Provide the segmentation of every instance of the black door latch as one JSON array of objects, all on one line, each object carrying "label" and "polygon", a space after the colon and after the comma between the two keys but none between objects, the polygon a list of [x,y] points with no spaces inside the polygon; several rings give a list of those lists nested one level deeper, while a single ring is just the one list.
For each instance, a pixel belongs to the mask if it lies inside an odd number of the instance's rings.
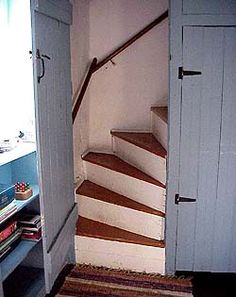
[{"label": "black door latch", "polygon": [[177,204],[178,206],[179,202],[196,202],[196,199],[184,197],[179,196],[179,194],[176,194],[175,197],[175,204]]},{"label": "black door latch", "polygon": [[183,79],[184,76],[191,76],[200,75],[203,73],[199,71],[188,71],[183,69],[183,67],[179,67],[178,70],[178,79]]}]

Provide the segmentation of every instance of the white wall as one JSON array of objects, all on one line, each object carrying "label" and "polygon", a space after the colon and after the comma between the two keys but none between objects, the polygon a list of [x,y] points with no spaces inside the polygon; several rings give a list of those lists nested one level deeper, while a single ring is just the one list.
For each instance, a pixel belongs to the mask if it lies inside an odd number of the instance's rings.
[{"label": "white wall", "polygon": [[[95,73],[92,79],[89,90],[89,147],[98,150],[111,150],[111,144],[110,129],[133,129],[150,130],[150,107],[153,105],[165,105],[167,101],[168,87],[168,22],[166,19],[163,23],[153,29],[130,47],[113,60],[117,64],[114,66],[110,63]],[[90,2],[89,16],[90,22],[90,60],[95,56],[99,59],[103,58],[119,45],[120,45],[164,12],[168,7],[168,0],[94,0]]]},{"label": "white wall", "polygon": [[[82,81],[87,70],[89,62],[89,0],[72,0],[71,2],[73,5],[73,24],[71,27],[71,45],[72,77],[72,81],[73,95],[77,93],[78,88],[79,88]],[[88,148],[88,136],[89,128],[88,124],[89,110],[89,98],[87,93],[82,104],[78,115],[74,124],[74,132],[74,172],[75,180],[83,179],[83,170],[81,158],[81,154]]]}]

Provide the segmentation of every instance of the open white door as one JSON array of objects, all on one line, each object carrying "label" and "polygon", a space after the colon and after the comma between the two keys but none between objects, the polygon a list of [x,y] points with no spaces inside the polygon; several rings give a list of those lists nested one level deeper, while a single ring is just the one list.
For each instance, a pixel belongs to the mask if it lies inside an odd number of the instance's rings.
[{"label": "open white door", "polygon": [[31,3],[33,37],[33,51],[36,107],[37,146],[38,150],[39,168],[40,203],[41,203],[42,217],[44,223],[43,236],[45,270],[46,286],[47,292],[49,292],[55,280],[65,263],[74,261],[74,234],[76,218],[76,208],[74,204],[73,183],[72,133],[71,98],[70,47],[70,38],[71,6],[69,1],[61,0],[57,1],[51,0],[33,0]]},{"label": "open white door", "polygon": [[191,26],[183,28],[183,70],[192,72],[182,72],[182,88],[180,134],[179,175],[179,191],[180,201],[177,207],[177,221],[176,270],[188,271],[236,272],[236,235],[235,231],[236,219],[236,185],[235,181],[236,173],[236,104],[235,96],[236,92],[236,28],[210,27],[198,27]]}]

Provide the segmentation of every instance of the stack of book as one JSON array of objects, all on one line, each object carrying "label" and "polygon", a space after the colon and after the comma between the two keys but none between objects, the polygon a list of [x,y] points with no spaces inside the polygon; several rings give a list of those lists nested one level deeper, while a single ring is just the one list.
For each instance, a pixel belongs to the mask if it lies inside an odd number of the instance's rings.
[{"label": "stack of book", "polygon": [[16,202],[15,201],[14,197],[15,193],[14,186],[4,185],[5,184],[0,184],[0,224],[2,223],[8,218],[14,214],[17,210]]},{"label": "stack of book", "polygon": [[17,221],[13,221],[9,222],[0,228],[0,259],[2,260],[3,257],[8,254],[9,251],[16,246],[17,242],[18,243],[21,236],[22,230],[21,228],[17,228]]},{"label": "stack of book", "polygon": [[22,228],[22,233],[21,238],[26,240],[39,241],[41,238],[41,219],[40,215],[29,214],[25,214],[20,218],[18,222],[20,227]]}]

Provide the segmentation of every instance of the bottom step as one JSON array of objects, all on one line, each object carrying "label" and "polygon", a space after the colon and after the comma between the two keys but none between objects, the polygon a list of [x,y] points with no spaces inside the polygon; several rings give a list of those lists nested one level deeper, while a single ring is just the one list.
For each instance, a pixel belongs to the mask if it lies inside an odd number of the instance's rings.
[{"label": "bottom step", "polygon": [[126,269],[135,271],[146,272],[152,272],[164,274],[165,260],[165,255],[164,242],[146,237],[111,226],[91,220],[81,217],[79,217],[77,225],[77,230],[75,238],[76,258],[76,263],[84,263],[99,266],[104,266],[112,268]]}]

